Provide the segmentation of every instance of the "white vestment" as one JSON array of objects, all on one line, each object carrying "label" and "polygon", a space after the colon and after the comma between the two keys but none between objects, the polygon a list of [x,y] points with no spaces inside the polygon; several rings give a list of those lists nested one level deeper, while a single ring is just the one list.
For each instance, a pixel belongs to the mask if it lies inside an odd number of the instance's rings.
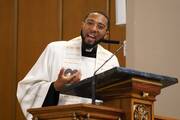
[{"label": "white vestment", "polygon": [[[99,45],[98,44],[96,58],[83,57],[81,54],[81,43],[82,41],[80,36],[69,41],[58,41],[50,43],[43,52],[37,61],[27,75],[18,83],[17,92],[17,97],[20,104],[25,117],[29,120],[33,119],[30,117],[32,117],[27,111],[27,109],[41,107],[43,103],[50,86],[50,84],[56,80],[60,71],[61,67],[75,69],[80,69],[82,74],[82,76],[81,80],[92,76],[95,70],[101,66],[112,54],[101,46]],[[61,104],[65,104],[86,103],[91,101],[86,99],[81,99],[78,97],[66,95],[61,94],[60,97],[59,101],[59,105]],[[117,58],[114,56],[111,60],[106,63],[98,72],[99,73],[112,68],[119,65]]]}]

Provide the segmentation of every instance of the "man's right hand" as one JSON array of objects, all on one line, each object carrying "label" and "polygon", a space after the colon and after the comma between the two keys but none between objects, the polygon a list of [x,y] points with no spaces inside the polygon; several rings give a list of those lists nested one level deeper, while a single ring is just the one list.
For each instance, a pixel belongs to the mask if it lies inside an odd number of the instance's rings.
[{"label": "man's right hand", "polygon": [[81,73],[78,69],[77,71],[78,72],[76,72],[71,75],[65,75],[64,72],[65,72],[64,68],[62,68],[59,73],[58,78],[54,83],[54,88],[55,86],[56,91],[60,91],[63,87],[65,84],[70,84],[79,82],[81,78]]}]

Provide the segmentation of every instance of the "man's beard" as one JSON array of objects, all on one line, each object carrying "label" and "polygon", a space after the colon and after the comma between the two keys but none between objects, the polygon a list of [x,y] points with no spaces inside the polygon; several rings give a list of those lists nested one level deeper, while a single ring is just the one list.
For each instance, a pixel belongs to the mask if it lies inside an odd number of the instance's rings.
[{"label": "man's beard", "polygon": [[87,43],[85,42],[85,38],[83,36],[82,29],[81,31],[82,45],[85,47],[83,48],[90,49],[97,47],[97,45],[100,41],[101,40],[96,40],[93,44]]}]

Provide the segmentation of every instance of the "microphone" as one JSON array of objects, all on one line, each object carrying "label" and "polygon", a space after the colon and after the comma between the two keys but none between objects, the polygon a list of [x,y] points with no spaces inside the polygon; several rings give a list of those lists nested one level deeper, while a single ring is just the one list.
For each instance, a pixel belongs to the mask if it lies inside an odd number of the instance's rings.
[{"label": "microphone", "polygon": [[119,44],[120,42],[116,40],[112,40],[108,39],[110,40],[105,39],[101,39],[103,40],[100,40],[100,42],[112,44]]},{"label": "microphone", "polygon": [[86,49],[86,52],[91,52],[97,45],[97,44],[101,43],[112,44],[119,44],[120,42],[116,40],[112,40],[108,39],[110,40],[104,39],[102,39],[97,41],[92,45],[87,47],[89,48]]},{"label": "microphone", "polygon": [[95,104],[96,96],[96,74],[106,63],[112,59],[112,57],[116,55],[124,46],[123,42],[121,42],[121,46],[117,49],[116,50],[103,64],[96,70],[95,71],[93,75],[93,78],[91,84],[91,90],[92,94],[91,98],[92,100],[92,104]]}]

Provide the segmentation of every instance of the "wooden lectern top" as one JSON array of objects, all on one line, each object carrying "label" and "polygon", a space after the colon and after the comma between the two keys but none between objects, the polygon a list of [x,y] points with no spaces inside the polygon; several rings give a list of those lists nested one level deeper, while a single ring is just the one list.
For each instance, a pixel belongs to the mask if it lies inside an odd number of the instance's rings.
[{"label": "wooden lectern top", "polygon": [[[73,84],[69,86],[65,86],[61,92],[63,94],[77,95],[76,96],[91,98],[91,82],[94,78],[96,82],[96,88],[97,90],[113,84],[114,84],[127,81],[133,78],[139,78],[137,79],[147,83],[151,83],[156,84],[161,86],[161,88],[164,88],[177,83],[178,82],[177,78],[173,77],[166,76],[162,75],[154,74],[155,73],[144,72],[127,68],[121,67],[115,67],[111,69],[104,72],[91,77],[81,81],[79,83]],[[98,96],[97,97],[98,99]]]}]

